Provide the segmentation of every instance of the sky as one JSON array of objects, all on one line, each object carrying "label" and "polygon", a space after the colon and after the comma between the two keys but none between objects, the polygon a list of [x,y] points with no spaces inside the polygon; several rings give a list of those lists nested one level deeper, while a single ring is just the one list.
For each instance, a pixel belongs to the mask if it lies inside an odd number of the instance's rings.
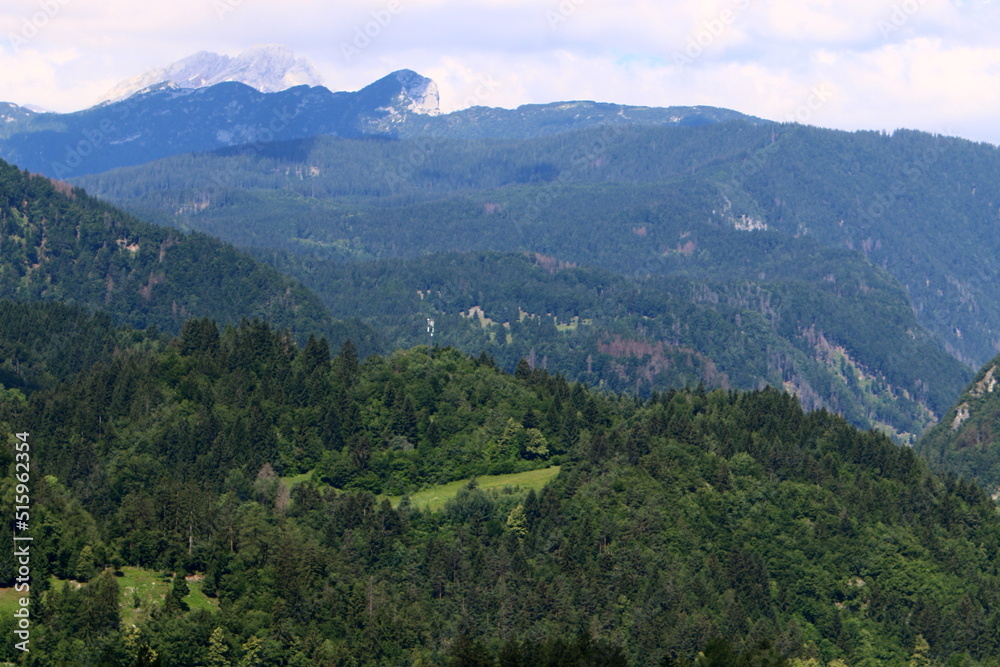
[{"label": "sky", "polygon": [[475,105],[507,107],[567,100],[589,100],[651,106],[712,105],[778,121],[792,121],[847,130],[909,128],[1000,144],[1000,0],[301,0],[173,0],[169,3],[114,0],[4,0],[0,9],[0,100],[65,112],[86,108],[118,82],[203,50],[232,55],[257,44],[284,44],[313,63],[331,90],[356,90],[395,70],[410,68],[438,82],[444,112]]}]

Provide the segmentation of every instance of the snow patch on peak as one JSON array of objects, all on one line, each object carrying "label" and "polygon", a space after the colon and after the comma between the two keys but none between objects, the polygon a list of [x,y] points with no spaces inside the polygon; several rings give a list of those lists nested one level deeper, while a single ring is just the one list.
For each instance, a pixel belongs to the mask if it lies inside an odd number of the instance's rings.
[{"label": "snow patch on peak", "polygon": [[434,81],[411,70],[401,70],[395,73],[396,78],[402,86],[401,96],[406,108],[409,112],[431,115],[436,115],[440,113],[440,98],[438,86]]},{"label": "snow patch on peak", "polygon": [[28,106],[20,106],[14,103],[0,102],[0,123],[4,124],[19,121],[34,116],[37,112],[33,110]]},{"label": "snow patch on peak", "polygon": [[234,57],[201,51],[165,67],[157,68],[135,77],[121,82],[103,95],[97,103],[116,102],[160,83],[171,82],[181,88],[191,89],[205,87],[228,81],[238,81],[265,93],[276,92],[300,85],[318,86],[323,84],[322,78],[307,58],[296,58],[294,52],[284,45],[256,45]]},{"label": "snow patch on peak", "polygon": [[249,49],[230,60],[224,74],[226,78],[204,84],[209,85],[222,81],[239,81],[266,93],[276,92],[300,85],[318,86],[323,84],[322,77],[306,58],[296,58],[294,53],[290,48],[280,45],[263,45]]}]

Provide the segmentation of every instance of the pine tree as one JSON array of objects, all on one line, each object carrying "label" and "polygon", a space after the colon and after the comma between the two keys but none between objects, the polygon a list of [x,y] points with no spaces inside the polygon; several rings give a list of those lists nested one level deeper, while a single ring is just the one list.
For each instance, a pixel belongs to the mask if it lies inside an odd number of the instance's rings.
[{"label": "pine tree", "polygon": [[220,627],[216,627],[211,634],[209,641],[209,645],[208,652],[206,656],[205,663],[208,667],[231,667],[232,664],[228,656],[230,649],[226,639],[224,630]]},{"label": "pine tree", "polygon": [[81,603],[79,609],[81,624],[85,629],[85,635],[100,635],[112,632],[118,629],[120,622],[119,599],[119,588],[117,580],[110,571],[105,571],[96,577],[88,586],[81,590]]},{"label": "pine tree", "polygon": [[252,635],[242,646],[242,656],[238,663],[238,667],[263,667],[263,649],[261,641],[258,637]]},{"label": "pine tree", "polygon": [[930,647],[922,634],[918,634],[915,639],[913,651],[909,663],[909,667],[928,667],[932,664],[928,655]]},{"label": "pine tree", "polygon": [[158,664],[158,654],[153,648],[149,646],[148,640],[143,636],[143,632],[138,626],[131,625],[122,631],[122,644],[126,654],[129,658],[131,662],[129,664],[139,667]]},{"label": "pine tree", "polygon": [[86,582],[93,578],[97,572],[97,568],[94,556],[93,551],[90,545],[86,545],[81,550],[76,560],[74,571],[74,577],[79,581]]},{"label": "pine tree", "polygon": [[190,590],[182,572],[177,572],[173,578],[171,588],[165,600],[165,608],[168,612],[187,611],[188,606],[184,599],[189,594]]},{"label": "pine tree", "polygon": [[335,365],[335,375],[337,380],[340,385],[347,389],[352,388],[357,382],[360,372],[360,365],[356,348],[351,340],[347,340],[343,345],[337,357]]},{"label": "pine tree", "polygon": [[528,531],[527,524],[527,519],[524,507],[521,503],[512,508],[508,515],[506,525],[508,530],[517,536],[518,540],[522,540],[526,536]]}]

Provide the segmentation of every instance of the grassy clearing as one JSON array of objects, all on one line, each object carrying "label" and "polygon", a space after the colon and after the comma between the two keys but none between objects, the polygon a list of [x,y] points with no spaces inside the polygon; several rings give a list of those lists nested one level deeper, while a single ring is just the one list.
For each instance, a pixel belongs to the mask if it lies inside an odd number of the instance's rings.
[{"label": "grassy clearing", "polygon": [[313,473],[311,470],[298,475],[281,477],[279,479],[291,492],[297,485],[306,481],[310,480]]},{"label": "grassy clearing", "polygon": [[[122,567],[124,576],[117,578],[120,590],[122,620],[123,624],[135,623],[148,617],[149,612],[155,607],[161,605],[171,586],[171,580],[164,577],[162,573],[135,567]],[[191,609],[215,610],[217,603],[202,592],[200,577],[196,576],[186,579],[190,592],[184,599]],[[139,607],[134,606],[138,597]]]},{"label": "grassy clearing", "polygon": [[[526,491],[532,489],[539,490],[556,477],[560,470],[560,466],[553,466],[548,468],[504,475],[493,475],[477,477],[476,481],[479,488],[486,490],[493,489],[502,489],[506,487],[515,487]],[[416,506],[436,511],[442,509],[448,500],[456,496],[459,490],[471,481],[466,479],[432,487],[415,493],[410,496],[411,503]],[[387,496],[394,507],[402,500],[402,496]]]},{"label": "grassy clearing", "polygon": [[[163,577],[162,573],[135,567],[122,567],[123,576],[117,577],[120,593],[119,603],[122,625],[137,623],[148,618],[151,611],[154,607],[161,605],[171,586],[171,580]],[[190,592],[184,599],[191,609],[217,610],[217,602],[204,594],[201,585],[201,577],[195,576],[187,579]],[[0,614],[12,615],[19,605],[18,599],[28,594],[18,592],[13,588],[0,588]],[[79,582],[52,577],[49,581],[50,590],[61,590],[67,582],[72,590],[83,586]],[[136,597],[140,605],[135,606]]]}]

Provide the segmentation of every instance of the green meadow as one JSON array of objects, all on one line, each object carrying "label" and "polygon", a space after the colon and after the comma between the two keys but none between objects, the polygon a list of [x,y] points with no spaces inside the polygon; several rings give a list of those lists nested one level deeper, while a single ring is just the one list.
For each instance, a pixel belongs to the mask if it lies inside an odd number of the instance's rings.
[{"label": "green meadow", "polygon": [[[527,491],[533,489],[538,491],[557,476],[560,470],[560,466],[553,466],[548,468],[510,474],[481,476],[475,478],[477,486],[484,490],[499,490],[506,487],[517,488]],[[443,484],[419,491],[409,496],[412,505],[434,511],[442,509],[449,500],[457,495],[458,491],[472,480],[466,479]],[[383,496],[388,498],[395,508],[401,501],[403,496]]]}]

